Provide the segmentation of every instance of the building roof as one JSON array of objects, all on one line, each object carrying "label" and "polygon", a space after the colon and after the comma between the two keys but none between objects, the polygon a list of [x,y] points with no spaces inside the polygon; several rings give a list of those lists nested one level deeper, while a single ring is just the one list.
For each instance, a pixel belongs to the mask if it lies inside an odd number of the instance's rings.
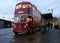
[{"label": "building roof", "polygon": [[52,13],[44,13],[46,14],[42,14],[42,18],[47,19],[52,19],[53,18]]},{"label": "building roof", "polygon": [[0,19],[0,21],[3,21],[14,22],[12,21],[2,19]]}]

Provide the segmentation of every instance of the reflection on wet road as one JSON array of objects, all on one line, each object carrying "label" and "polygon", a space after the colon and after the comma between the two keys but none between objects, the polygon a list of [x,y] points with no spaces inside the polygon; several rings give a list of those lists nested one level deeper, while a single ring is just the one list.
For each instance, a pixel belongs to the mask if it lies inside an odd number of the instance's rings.
[{"label": "reflection on wet road", "polygon": [[[51,31],[47,31],[47,32],[43,34],[40,32],[38,32],[31,34],[18,35],[14,35],[12,31],[12,29],[10,29],[6,32],[8,33],[2,32],[5,34],[0,34],[0,43],[60,43],[60,32],[59,31],[55,31],[57,30],[55,29]],[[4,31],[6,31],[5,29]]]},{"label": "reflection on wet road", "polygon": [[13,39],[13,43],[37,43],[41,42],[42,37],[39,31],[38,33],[34,33],[34,34],[21,36],[19,35],[14,37]]}]

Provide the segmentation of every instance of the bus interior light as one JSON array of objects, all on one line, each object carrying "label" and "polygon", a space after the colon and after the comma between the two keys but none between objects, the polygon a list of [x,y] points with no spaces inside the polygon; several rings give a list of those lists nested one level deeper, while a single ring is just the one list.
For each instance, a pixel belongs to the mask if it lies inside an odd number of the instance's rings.
[{"label": "bus interior light", "polygon": [[26,8],[26,6],[21,7],[24,8]]},{"label": "bus interior light", "polygon": [[32,19],[31,18],[27,18],[27,22],[32,21]]}]

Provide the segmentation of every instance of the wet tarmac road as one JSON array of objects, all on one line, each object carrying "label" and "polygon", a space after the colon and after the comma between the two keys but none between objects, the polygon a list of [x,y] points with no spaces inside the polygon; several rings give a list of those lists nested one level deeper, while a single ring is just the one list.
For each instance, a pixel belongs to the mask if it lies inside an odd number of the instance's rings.
[{"label": "wet tarmac road", "polygon": [[[28,35],[30,34],[18,35],[14,35],[13,31],[12,33],[12,28],[8,29],[4,29],[2,30],[1,28],[0,33],[0,43],[60,43],[60,32],[58,30],[54,29],[51,31],[49,31],[43,34],[40,33],[42,32],[38,32]],[[4,33],[1,33],[2,32]]]}]

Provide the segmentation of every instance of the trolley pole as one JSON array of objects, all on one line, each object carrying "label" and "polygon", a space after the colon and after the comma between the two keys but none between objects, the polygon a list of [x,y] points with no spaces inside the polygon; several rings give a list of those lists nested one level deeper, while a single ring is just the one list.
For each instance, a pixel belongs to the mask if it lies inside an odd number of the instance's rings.
[{"label": "trolley pole", "polygon": [[[54,23],[53,21],[52,29],[54,29]],[[53,17],[53,9],[51,9],[52,13],[51,11]]]}]

